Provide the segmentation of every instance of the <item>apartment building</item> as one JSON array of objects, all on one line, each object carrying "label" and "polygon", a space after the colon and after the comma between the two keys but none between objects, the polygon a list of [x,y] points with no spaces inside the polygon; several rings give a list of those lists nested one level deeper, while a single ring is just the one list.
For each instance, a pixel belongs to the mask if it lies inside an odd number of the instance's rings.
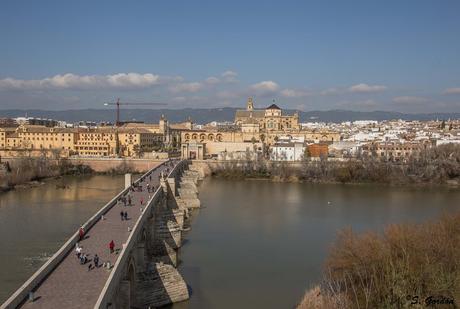
[{"label": "apartment building", "polygon": [[0,128],[0,150],[8,150],[11,156],[15,151],[19,153],[26,151],[35,153],[48,152],[54,152],[64,157],[74,155],[96,157],[113,157],[118,155],[129,157],[138,156],[143,152],[151,151],[160,148],[163,142],[163,134],[155,133],[143,128],[122,128],[104,127],[95,129],[89,128],[51,128],[43,126],[31,125],[23,125],[16,128]]},{"label": "apartment building", "polygon": [[431,142],[427,140],[422,142],[412,142],[414,141],[406,142],[395,141],[387,142],[375,142],[366,144],[362,146],[362,154],[366,156],[378,158],[385,158],[389,160],[398,161],[403,161],[407,159],[413,155],[417,155],[423,150],[431,147]]}]

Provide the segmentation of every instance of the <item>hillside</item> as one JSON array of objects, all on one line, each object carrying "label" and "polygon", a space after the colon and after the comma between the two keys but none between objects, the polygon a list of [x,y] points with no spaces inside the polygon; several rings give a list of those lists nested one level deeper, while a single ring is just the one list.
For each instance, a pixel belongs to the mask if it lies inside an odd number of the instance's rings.
[{"label": "hillside", "polygon": [[[213,121],[233,121],[237,108],[229,107],[224,108],[212,108],[208,109],[200,108],[170,109],[121,109],[121,120],[134,120],[148,122],[157,122],[163,113],[171,122],[181,122],[185,120],[189,117],[196,123],[207,123]],[[365,112],[341,110],[330,110],[328,111],[316,111],[300,112],[300,118],[302,122],[315,121],[332,122],[336,122],[360,120],[389,120],[393,119],[414,120],[425,120],[448,119],[460,118],[460,113],[440,113],[418,114],[408,114],[396,112],[379,111]],[[115,110],[107,109],[91,109],[69,110],[56,111],[38,110],[0,110],[0,117],[16,117],[23,116],[49,118],[71,122],[76,122],[82,120],[99,122],[100,121],[114,121],[115,115]],[[293,110],[286,110],[285,113],[293,113]]]}]

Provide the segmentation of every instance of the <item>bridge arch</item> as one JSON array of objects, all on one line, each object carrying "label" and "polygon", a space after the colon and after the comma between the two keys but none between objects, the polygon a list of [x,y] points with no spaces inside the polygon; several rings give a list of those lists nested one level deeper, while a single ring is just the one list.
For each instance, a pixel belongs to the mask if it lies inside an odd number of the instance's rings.
[{"label": "bridge arch", "polygon": [[131,258],[129,264],[128,263],[127,277],[126,279],[130,282],[129,286],[130,290],[129,293],[130,303],[130,307],[133,307],[136,299],[136,268],[135,263],[133,258]]},{"label": "bridge arch", "polygon": [[144,227],[141,234],[140,233],[140,237],[139,241],[143,243],[146,243],[147,241],[147,231],[145,227]]}]

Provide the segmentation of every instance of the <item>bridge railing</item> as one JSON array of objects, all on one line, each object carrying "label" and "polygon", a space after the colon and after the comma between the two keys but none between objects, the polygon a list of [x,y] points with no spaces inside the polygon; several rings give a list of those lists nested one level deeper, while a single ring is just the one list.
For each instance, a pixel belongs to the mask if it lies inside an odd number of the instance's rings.
[{"label": "bridge railing", "polygon": [[[136,244],[142,232],[145,223],[149,216],[144,214],[149,214],[156,203],[164,194],[162,186],[159,186],[143,211],[143,214],[138,218],[126,242],[123,246],[118,259],[117,259],[96,304],[95,304],[94,308],[109,308],[112,299],[117,292],[119,283],[123,280],[124,271],[127,267],[129,262],[130,254],[129,254]],[[182,160],[174,167],[168,175],[168,178],[175,177],[179,174],[187,163],[187,160]]]},{"label": "bridge railing", "polygon": [[[77,230],[68,240],[48,261],[44,264],[13,294],[0,306],[1,309],[8,309],[17,307],[26,300],[30,292],[34,291],[40,284],[62,261],[66,257],[70,251],[74,249],[76,244],[79,240],[79,233]],[[82,226],[85,232],[88,232],[101,218],[101,216],[105,214],[117,203],[118,199],[129,191],[129,187],[123,190],[119,193],[86,222]],[[144,174],[133,183],[135,184],[141,181],[141,179],[145,177],[165,163],[165,162],[153,168]]]}]

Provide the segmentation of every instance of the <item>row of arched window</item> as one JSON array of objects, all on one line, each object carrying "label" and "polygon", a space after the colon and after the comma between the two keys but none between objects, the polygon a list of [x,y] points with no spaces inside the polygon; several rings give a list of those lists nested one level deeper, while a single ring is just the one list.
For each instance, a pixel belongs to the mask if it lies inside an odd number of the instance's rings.
[{"label": "row of arched window", "polygon": [[209,141],[216,141],[220,142],[224,140],[223,139],[222,134],[218,134],[192,133],[193,134],[186,133],[184,137],[186,141],[192,140]]}]

